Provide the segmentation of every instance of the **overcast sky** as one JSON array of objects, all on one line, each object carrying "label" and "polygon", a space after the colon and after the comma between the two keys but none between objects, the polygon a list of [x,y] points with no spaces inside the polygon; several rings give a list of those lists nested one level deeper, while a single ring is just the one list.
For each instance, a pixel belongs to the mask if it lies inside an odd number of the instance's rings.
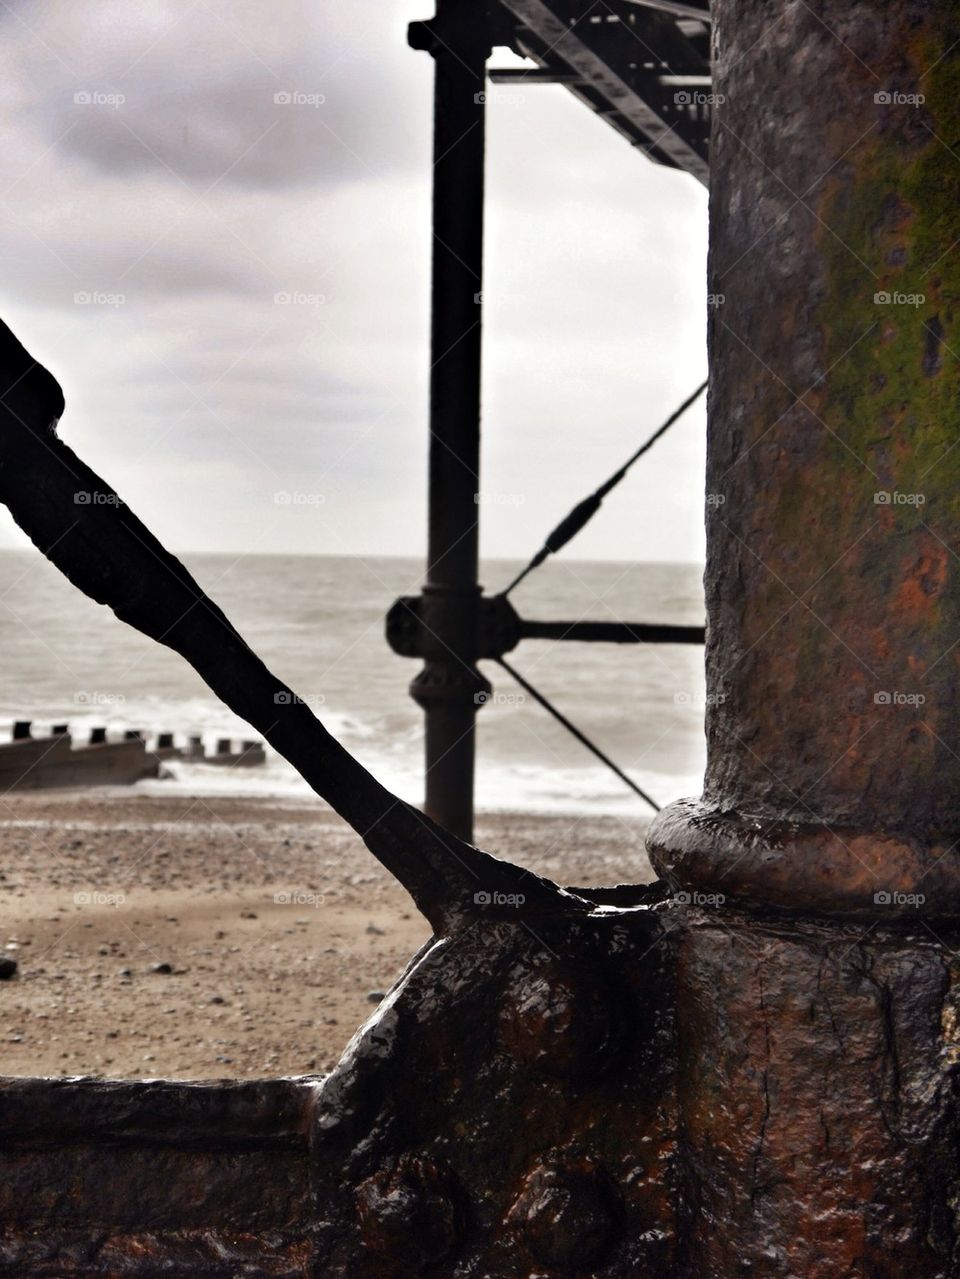
[{"label": "overcast sky", "polygon": [[[431,60],[406,46],[406,22],[431,15],[431,0],[72,0],[4,0],[0,62],[6,187],[0,194],[3,318],[63,383],[68,403],[60,433],[175,550],[421,554],[424,548],[428,346]],[[565,511],[618,465],[704,375],[706,194],[693,178],[651,165],[559,86],[495,94],[489,110],[485,360],[482,543],[486,555],[527,556]],[[700,405],[643,461],[570,551],[593,559],[701,559],[704,413]],[[0,547],[25,544],[3,511]],[[512,62],[501,49],[491,65]]]}]

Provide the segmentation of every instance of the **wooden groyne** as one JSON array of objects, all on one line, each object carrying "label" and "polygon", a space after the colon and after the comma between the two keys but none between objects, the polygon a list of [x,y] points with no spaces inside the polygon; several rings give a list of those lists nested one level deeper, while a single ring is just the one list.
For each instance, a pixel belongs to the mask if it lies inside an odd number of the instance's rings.
[{"label": "wooden groyne", "polygon": [[243,767],[262,765],[267,757],[262,743],[251,740],[237,742],[227,738],[218,739],[216,749],[208,754],[201,736],[190,736],[185,747],[176,745],[174,733],[159,733],[151,743],[140,730],[124,730],[122,735],[111,738],[106,727],[93,727],[86,742],[77,743],[66,724],[53,725],[48,734],[35,736],[31,721],[18,721],[13,728],[12,741],[0,745],[0,792],[8,791],[111,785],[130,785],[142,779],[162,777],[164,762],[180,759],[196,763]]}]

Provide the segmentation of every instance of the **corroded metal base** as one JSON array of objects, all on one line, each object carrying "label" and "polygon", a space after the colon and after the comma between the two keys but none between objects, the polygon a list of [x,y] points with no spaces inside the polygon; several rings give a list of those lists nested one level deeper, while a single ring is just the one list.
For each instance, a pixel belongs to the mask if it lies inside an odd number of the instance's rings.
[{"label": "corroded metal base", "polygon": [[0,1276],[266,1275],[323,1279],[408,1279],[416,1275],[509,1279],[636,1279],[728,1279],[738,1275],[776,1279],[955,1279],[960,1273],[954,1205],[960,1195],[956,1074],[960,1051],[960,987],[950,939],[850,923],[783,922],[744,915],[716,899],[697,909],[654,888],[596,891],[593,914],[474,919],[426,945],[327,1078],[221,1085],[15,1080],[0,1084]]},{"label": "corroded metal base", "polygon": [[742,1275],[810,1279],[946,1279],[960,1274],[955,1213],[958,1189],[957,1149],[958,971],[950,946],[930,936],[885,934],[878,928],[728,922],[718,915],[687,930],[678,951],[678,1023],[680,1038],[680,1122],[686,1190],[680,1274],[705,1279]]},{"label": "corroded metal base", "polygon": [[761,816],[743,816],[700,801],[683,799],[664,809],[653,822],[647,840],[652,865],[677,890],[723,895],[765,908],[875,920],[935,923],[960,922],[960,838],[946,836],[926,838],[885,831],[871,832],[838,825],[806,823]]},{"label": "corroded metal base", "polygon": [[324,1217],[322,1275],[354,1279],[430,1274],[479,1276],[670,1273],[674,1263],[676,1183],[676,1086],[670,939],[655,892],[631,890],[636,904],[583,917],[559,915],[528,925],[520,909],[515,922],[476,920],[472,925],[425,948],[372,1022],[359,1034],[321,1096],[316,1139]]}]

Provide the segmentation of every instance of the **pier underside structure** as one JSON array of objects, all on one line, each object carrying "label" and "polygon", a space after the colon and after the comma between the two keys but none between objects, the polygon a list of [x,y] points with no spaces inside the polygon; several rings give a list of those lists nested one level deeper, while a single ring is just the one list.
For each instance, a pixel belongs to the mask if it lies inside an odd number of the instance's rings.
[{"label": "pier underside structure", "polygon": [[[425,808],[442,826],[466,840],[472,838],[475,758],[475,721],[492,688],[477,664],[482,659],[499,661],[523,639],[546,635],[566,642],[703,643],[702,627],[658,627],[654,621],[582,624],[532,622],[516,615],[506,590],[485,598],[479,583],[480,413],[485,135],[488,83],[514,85],[532,93],[545,84],[561,84],[648,158],[707,182],[711,92],[708,9],[688,3],[563,0],[498,0],[478,5],[462,0],[439,0],[436,17],[410,27],[410,44],[431,54],[435,62],[428,554],[423,594],[398,600],[387,617],[387,640],[396,652],[424,660],[410,692],[425,714]],[[583,503],[546,538],[545,551],[558,552],[599,508],[603,493]],[[526,59],[526,66],[498,71],[487,66],[494,48],[505,48]],[[607,765],[603,752],[584,741]],[[621,779],[638,789],[618,768]]]},{"label": "pier underside structure", "polygon": [[[37,545],[80,589],[179,654],[333,806],[408,890],[434,932],[327,1078],[216,1085],[0,1080],[0,1275],[250,1275],[369,1279],[452,1276],[474,1279],[660,1279],[959,1279],[960,846],[960,503],[960,159],[960,12],[949,0],[867,2],[715,0],[711,156],[711,290],[727,298],[710,316],[711,381],[707,491],[726,500],[708,505],[708,770],[703,796],[665,808],[648,836],[655,885],[564,888],[480,850],[384,789],[263,664],[186,570],[51,429],[64,410],[61,388],[4,327],[0,332],[0,498]],[[77,508],[76,487],[110,493],[111,501]]]}]

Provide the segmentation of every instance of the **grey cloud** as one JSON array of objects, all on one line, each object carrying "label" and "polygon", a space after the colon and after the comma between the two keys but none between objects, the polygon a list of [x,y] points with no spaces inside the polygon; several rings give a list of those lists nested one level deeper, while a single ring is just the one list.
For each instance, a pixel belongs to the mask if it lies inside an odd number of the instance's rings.
[{"label": "grey cloud", "polygon": [[[181,89],[174,95],[133,85],[124,103],[115,110],[48,99],[44,106],[49,138],[63,137],[63,146],[107,173],[132,174],[166,172],[200,195],[222,183],[269,188],[319,186],[381,178],[411,163],[411,150],[404,135],[391,128],[384,112],[371,111],[369,99],[351,78],[332,83],[323,103],[315,106],[297,101],[296,94],[308,97],[320,91],[278,88],[269,75],[239,74],[232,83]],[[277,95],[294,101],[274,101]]]},{"label": "grey cloud", "polygon": [[[32,32],[8,12],[0,49],[7,183],[0,195],[0,252],[4,260],[3,315],[62,379],[69,399],[63,434],[178,546],[211,549],[421,551],[424,526],[428,376],[430,59],[404,47],[404,20],[429,14],[430,0],[335,4],[330,0],[136,0],[50,0],[28,11]],[[703,365],[704,198],[687,180],[651,167],[559,89],[543,89],[519,111],[493,106],[490,117],[484,488],[525,495],[524,505],[483,511],[485,551],[531,551],[591,478],[602,479],[685,393]],[[702,474],[702,417],[679,426],[587,533],[580,553],[669,557],[698,553],[697,509],[678,513],[677,476],[694,491]],[[318,483],[324,477],[323,538],[317,538],[318,514],[275,510],[271,493]],[[124,306],[76,305],[73,294],[90,289],[125,293]],[[324,108],[272,102],[274,92],[324,92]],[[75,91],[124,92],[123,104],[73,103]],[[275,301],[277,293],[324,294],[323,304]],[[336,143],[321,119],[367,162],[373,174]],[[198,198],[252,142],[256,144],[204,198]]]},{"label": "grey cloud", "polygon": [[[101,44],[92,58],[83,45],[63,51],[63,36],[25,45],[18,68],[33,89],[26,109],[29,120],[65,153],[76,155],[106,174],[130,175],[161,174],[199,194],[221,185],[266,188],[320,187],[387,176],[416,162],[417,149],[397,107],[407,95],[405,77],[338,31],[314,29],[309,40],[294,20],[272,25],[272,47],[261,52],[265,15],[261,5],[252,31],[248,5],[226,10],[222,18],[209,7],[174,6],[180,17],[158,28],[136,9],[120,13],[114,0],[94,0],[90,8],[102,17]],[[58,12],[69,30],[71,16],[63,4],[50,6],[44,25],[48,33]]]}]

